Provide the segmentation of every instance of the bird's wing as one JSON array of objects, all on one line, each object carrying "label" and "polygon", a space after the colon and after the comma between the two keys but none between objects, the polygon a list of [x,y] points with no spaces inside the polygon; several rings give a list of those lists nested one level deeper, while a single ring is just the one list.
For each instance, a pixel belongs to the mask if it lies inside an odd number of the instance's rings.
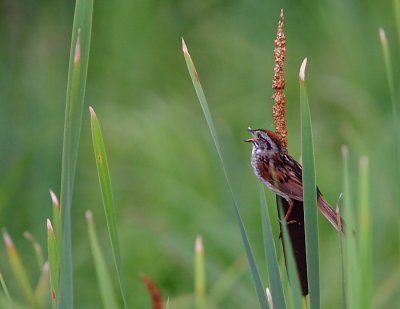
[{"label": "bird's wing", "polygon": [[[276,162],[285,162],[285,165],[282,167],[276,167],[279,181],[279,189],[293,199],[303,201],[302,174],[302,166],[296,161],[288,155],[281,155],[281,160]],[[336,229],[340,231],[344,232],[344,222],[342,217],[336,213],[336,212],[326,201],[323,197],[320,191],[317,186],[317,205],[321,212]]]},{"label": "bird's wing", "polygon": [[279,157],[269,161],[274,163],[274,168],[271,169],[275,171],[275,175],[271,175],[271,181],[281,192],[285,194],[290,198],[296,200],[303,201],[302,175],[302,167],[298,162],[288,155],[284,154],[278,154]]}]

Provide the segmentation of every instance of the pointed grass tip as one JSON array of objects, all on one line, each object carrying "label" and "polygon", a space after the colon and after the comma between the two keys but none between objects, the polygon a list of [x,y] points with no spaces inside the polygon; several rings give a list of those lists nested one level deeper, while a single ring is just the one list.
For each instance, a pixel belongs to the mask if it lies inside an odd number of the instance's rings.
[{"label": "pointed grass tip", "polygon": [[92,222],[93,220],[93,215],[91,211],[89,210],[88,209],[85,213],[86,218],[88,222]]},{"label": "pointed grass tip", "polygon": [[346,145],[342,145],[341,147],[341,151],[343,158],[347,158],[348,156],[348,147]]},{"label": "pointed grass tip", "polygon": [[198,235],[196,238],[195,243],[195,249],[196,253],[200,253],[203,252],[203,245],[202,236]]},{"label": "pointed grass tip", "polygon": [[299,78],[301,82],[304,82],[305,80],[305,71],[307,63],[307,58],[304,58],[304,59],[300,67],[299,74]]},{"label": "pointed grass tip", "polygon": [[12,240],[10,236],[6,230],[7,229],[3,229],[2,231],[4,242],[5,240],[6,247],[14,247],[13,241]]},{"label": "pointed grass tip", "polygon": [[24,230],[23,235],[27,240],[32,241],[33,241],[33,237],[32,235],[29,231],[25,231]]},{"label": "pointed grass tip", "polygon": [[50,189],[49,190],[53,206],[58,207],[59,207],[59,201],[55,193]]},{"label": "pointed grass tip", "polygon": [[182,38],[182,51],[187,54],[189,53],[188,50],[188,49],[183,37]]},{"label": "pointed grass tip", "polygon": [[43,273],[47,274],[49,271],[49,263],[47,260],[44,264],[42,269]]},{"label": "pointed grass tip", "polygon": [[273,302],[271,293],[269,288],[266,288],[266,292],[268,304],[270,309],[271,309],[275,308],[273,306]]},{"label": "pointed grass tip", "polygon": [[53,227],[51,222],[49,218],[47,218],[47,229],[49,232],[53,232]]},{"label": "pointed grass tip", "polygon": [[95,111],[94,110],[91,106],[89,106],[89,110],[90,114],[91,117],[95,117],[96,115]]},{"label": "pointed grass tip", "polygon": [[385,32],[383,28],[379,28],[379,34],[380,40],[382,45],[386,45],[387,44],[387,40]]},{"label": "pointed grass tip", "polygon": [[360,158],[360,165],[364,167],[369,165],[369,160],[368,156],[364,155],[363,154]]},{"label": "pointed grass tip", "polygon": [[77,38],[75,46],[74,60],[74,64],[77,64],[81,59],[81,52],[80,35],[80,27],[78,30]]}]

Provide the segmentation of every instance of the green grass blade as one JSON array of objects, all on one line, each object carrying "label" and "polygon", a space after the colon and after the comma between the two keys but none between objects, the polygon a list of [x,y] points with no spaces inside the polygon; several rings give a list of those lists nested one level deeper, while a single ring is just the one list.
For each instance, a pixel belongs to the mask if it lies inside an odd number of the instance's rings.
[{"label": "green grass blade", "polygon": [[395,137],[396,157],[398,169],[398,182],[400,178],[400,165],[399,167],[400,159],[400,148],[399,144],[400,139],[399,135],[400,135],[398,128],[400,128],[397,102],[392,68],[392,63],[389,49],[389,45],[386,36],[385,32],[381,27],[379,30],[380,39],[382,50],[383,58],[387,80],[390,97],[392,109],[393,124],[395,133]]},{"label": "green grass blade", "polygon": [[397,109],[395,97],[395,89],[393,77],[392,64],[388,43],[385,32],[382,28],[379,28],[379,33],[382,50],[386,74],[389,90],[392,106],[392,111],[394,115],[398,115],[396,111]]},{"label": "green grass blade", "polygon": [[91,119],[91,126],[93,145],[96,163],[104,208],[108,230],[112,248],[114,259],[116,269],[124,305],[125,309],[127,307],[126,300],[126,292],[122,269],[122,265],[118,237],[115,213],[115,208],[110,177],[109,172],[106,152],[100,126],[98,119],[92,107],[89,107]]},{"label": "green grass blade", "polygon": [[300,69],[300,93],[301,115],[301,132],[303,168],[303,195],[306,245],[308,278],[310,305],[311,309],[320,308],[319,258],[318,233],[317,210],[317,197],[315,176],[314,153],[310,112],[307,93],[305,85],[305,70],[307,59],[305,57]]},{"label": "green grass blade", "polygon": [[[303,309],[302,301],[302,297],[300,283],[292,246],[287,227],[285,224],[281,224],[282,232],[282,236],[285,244],[285,250],[286,262],[287,270],[289,278],[291,290],[291,297],[293,308],[298,309]],[[281,213],[283,208],[280,204],[278,208],[279,210],[279,218],[283,219],[285,215]],[[277,307],[280,308],[286,308],[284,307]],[[274,295],[271,296],[274,298]]]},{"label": "green grass blade", "polygon": [[194,264],[195,272],[195,285],[194,283],[195,289],[195,309],[201,309],[206,308],[205,305],[204,292],[205,294],[205,275],[204,256],[204,252],[202,238],[201,236],[197,236],[195,243],[195,260]]},{"label": "green grass blade", "polygon": [[348,151],[347,147],[342,147],[342,152],[344,164],[344,182],[343,180],[344,187],[343,191],[344,217],[348,231],[345,235],[343,248],[344,252],[345,290],[345,299],[347,308],[360,308],[362,295],[359,293],[360,281],[360,266],[358,262],[356,248],[357,248],[354,233],[350,232],[354,230],[354,223],[352,210],[354,205],[352,201],[348,161]]},{"label": "green grass blade", "polygon": [[398,42],[400,45],[400,0],[394,0],[393,2],[393,6],[395,18],[396,25],[398,38]]},{"label": "green grass blade", "polygon": [[372,293],[371,286],[372,281],[371,262],[372,258],[371,253],[372,252],[371,247],[372,242],[371,235],[370,210],[369,203],[370,196],[369,195],[369,168],[368,157],[365,156],[360,158],[359,168],[360,166],[359,175],[359,208],[358,237],[360,264],[360,293],[362,294],[361,303],[361,308],[371,308],[371,297]]},{"label": "green grass blade", "polygon": [[13,302],[8,289],[1,272],[0,273],[0,283],[1,285],[7,300],[8,306],[7,308],[12,309],[13,307]]},{"label": "green grass blade", "polygon": [[[49,190],[52,202],[52,206],[53,218],[52,223],[53,221],[52,227],[55,235],[56,243],[56,247],[59,252],[59,248],[61,248],[61,221],[60,206],[59,201],[55,193],[51,190]],[[58,269],[57,271],[57,277],[58,275]]]},{"label": "green grass blade", "polygon": [[267,202],[265,196],[264,187],[260,182],[260,208],[262,224],[263,235],[264,243],[264,247],[267,265],[270,286],[269,287],[272,296],[272,300],[275,308],[286,308],[285,302],[284,295],[276,252],[270,221]]},{"label": "green grass blade", "polygon": [[69,63],[65,116],[63,146],[61,180],[61,208],[62,234],[62,256],[60,268],[60,279],[58,296],[57,301],[58,307],[62,309],[73,309],[72,261],[71,234],[71,208],[74,183],[80,136],[88,65],[92,22],[93,0],[77,0],[76,2],[72,33],[70,58]]},{"label": "green grass blade", "polygon": [[51,294],[52,306],[54,308],[56,307],[56,303],[58,286],[59,264],[59,258],[58,245],[56,237],[51,221],[47,218],[47,234],[48,256],[49,267],[50,281],[50,290]]},{"label": "green grass blade", "polygon": [[[396,99],[396,92],[394,83],[392,67],[392,63],[390,54],[388,41],[384,30],[380,27],[379,33],[382,50],[383,58],[387,80],[390,98],[392,109],[392,113],[394,132],[394,137],[395,157],[397,169],[397,176],[396,181],[398,185],[400,182],[400,131],[399,133],[400,124],[398,112],[398,103]],[[399,214],[398,210],[396,214]]]},{"label": "green grass blade", "polygon": [[9,262],[14,275],[17,282],[27,302],[31,308],[38,308],[38,306],[32,286],[30,282],[29,283],[29,278],[25,267],[17,250],[10,236],[5,229],[3,231],[3,236],[5,243]]},{"label": "green grass blade", "polygon": [[111,278],[107,269],[103,254],[102,254],[99,243],[95,228],[93,217],[91,212],[87,210],[86,215],[90,245],[95,266],[100,290],[100,293],[104,307],[112,309],[115,308],[120,308],[117,304],[116,299],[113,288]]},{"label": "green grass blade", "polygon": [[243,221],[240,214],[239,208],[234,195],[230,179],[227,172],[215,128],[202,87],[199,80],[198,75],[185,43],[182,38],[182,48],[185,60],[198,98],[209,128],[223,171],[232,200],[233,201],[234,209],[239,226],[242,239],[255,286],[259,302],[261,308],[268,308],[268,304],[266,296],[252,251],[244,225]]},{"label": "green grass blade", "polygon": [[[379,29],[379,33],[383,56],[389,91],[391,101],[392,111],[394,143],[395,159],[395,165],[397,169],[396,186],[400,185],[400,123],[398,111],[398,103],[396,97],[393,73],[392,68],[392,63],[390,54],[388,41],[386,37],[385,31],[381,28]],[[395,6],[396,22],[398,27],[400,27],[400,5],[399,1],[395,1]],[[397,218],[400,214],[398,207],[395,207],[394,214]],[[399,244],[400,242],[400,234],[398,238]],[[397,194],[397,198],[399,198],[399,194]],[[400,230],[400,223],[399,225],[399,232]],[[400,32],[398,34],[400,37]],[[400,244],[399,248],[400,251]]]},{"label": "green grass blade", "polygon": [[30,232],[26,231],[23,234],[26,239],[30,242],[33,248],[35,255],[36,259],[39,269],[43,269],[42,268],[45,262],[44,259],[42,249],[40,245]]},{"label": "green grass blade", "polygon": [[35,296],[39,305],[39,308],[45,308],[48,300],[49,282],[49,265],[47,261],[42,267],[42,271],[35,289]]}]

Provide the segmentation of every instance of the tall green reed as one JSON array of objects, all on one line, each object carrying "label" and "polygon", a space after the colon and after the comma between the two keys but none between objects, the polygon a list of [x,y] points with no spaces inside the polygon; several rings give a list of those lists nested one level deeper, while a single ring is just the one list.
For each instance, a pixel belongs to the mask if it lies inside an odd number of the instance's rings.
[{"label": "tall green reed", "polygon": [[73,196],[73,192],[80,137],[88,65],[92,22],[93,6],[93,0],[77,0],[75,8],[75,12],[72,33],[70,58],[69,63],[65,116],[62,160],[61,181],[61,191],[60,195],[61,203],[62,244],[60,244],[60,258],[59,291],[57,291],[57,307],[63,309],[68,309],[73,308],[73,284],[72,279],[73,275],[72,260],[71,231],[71,211]]}]

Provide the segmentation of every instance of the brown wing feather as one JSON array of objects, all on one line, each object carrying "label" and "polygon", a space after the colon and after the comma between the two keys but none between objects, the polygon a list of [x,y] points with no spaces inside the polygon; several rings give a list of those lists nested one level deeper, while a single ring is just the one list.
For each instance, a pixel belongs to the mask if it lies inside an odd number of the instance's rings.
[{"label": "brown wing feather", "polygon": [[303,201],[302,175],[302,168],[300,164],[288,155],[284,154],[276,154],[280,157],[273,161],[276,162],[275,166],[277,173],[278,184],[279,190],[285,193],[291,198],[295,200]]},{"label": "brown wing feather", "polygon": [[[289,155],[281,154],[281,162],[286,162],[284,166],[280,170],[281,177],[277,179],[279,179],[279,189],[293,199],[303,201],[302,174],[302,166]],[[339,231],[344,231],[344,221],[329,204],[323,197],[318,187],[317,188],[317,205],[321,212],[335,228]],[[284,176],[286,172],[291,177]],[[337,221],[340,220],[340,223]]]}]

